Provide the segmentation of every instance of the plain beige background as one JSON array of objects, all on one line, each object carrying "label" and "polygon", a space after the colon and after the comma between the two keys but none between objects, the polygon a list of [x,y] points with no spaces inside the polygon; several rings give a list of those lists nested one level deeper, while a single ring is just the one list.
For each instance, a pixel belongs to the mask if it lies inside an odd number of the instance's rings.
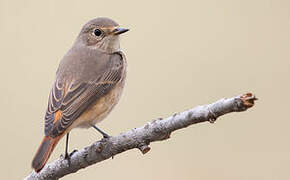
[{"label": "plain beige background", "polygon": [[[1,70],[0,74],[1,88],[0,98],[1,120],[0,130],[1,144],[1,179],[22,179],[31,172],[30,163],[43,135],[43,118],[47,103],[47,99],[57,66],[61,58],[71,46],[83,24],[94,17],[103,16],[111,17],[123,26],[132,29],[122,36],[121,45],[127,56],[128,62],[128,79],[121,101],[111,115],[98,126],[112,135],[117,135],[134,127],[138,127],[155,118],[168,116],[175,112],[182,111],[200,104],[207,104],[224,97],[229,97],[250,91],[255,93],[259,99],[255,108],[243,113],[235,113],[221,117],[215,124],[202,123],[174,133],[170,140],[151,144],[152,150],[144,156],[137,150],[132,150],[63,178],[64,180],[99,179],[120,179],[133,180],[164,179],[173,180],[177,179],[188,180],[192,179],[207,180],[289,179],[290,157],[289,128],[290,124],[289,113],[290,87],[289,83],[290,69],[290,0],[222,0],[158,1],[154,0],[138,1],[102,1],[68,0],[64,1],[0,0],[0,48]],[[85,130],[77,129],[71,133],[70,150],[79,149],[101,138],[99,134],[92,129]],[[56,159],[64,150],[64,139],[56,148],[50,160]]]}]

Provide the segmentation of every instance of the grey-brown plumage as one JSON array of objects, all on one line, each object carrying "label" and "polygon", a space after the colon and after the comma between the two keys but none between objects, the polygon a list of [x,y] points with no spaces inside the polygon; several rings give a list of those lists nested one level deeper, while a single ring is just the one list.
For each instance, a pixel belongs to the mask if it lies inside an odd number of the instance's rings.
[{"label": "grey-brown plumage", "polygon": [[45,136],[32,162],[32,167],[38,172],[42,169],[58,141],[73,128],[78,127],[83,127],[87,128],[104,119],[117,103],[120,97],[124,84],[126,73],[126,62],[124,54],[120,51],[119,38],[119,34],[128,31],[128,29],[119,28],[118,24],[107,18],[98,18],[88,22],[82,29],[73,46],[64,57],[61,61],[56,74],[56,78],[49,97],[48,106],[45,117]]}]

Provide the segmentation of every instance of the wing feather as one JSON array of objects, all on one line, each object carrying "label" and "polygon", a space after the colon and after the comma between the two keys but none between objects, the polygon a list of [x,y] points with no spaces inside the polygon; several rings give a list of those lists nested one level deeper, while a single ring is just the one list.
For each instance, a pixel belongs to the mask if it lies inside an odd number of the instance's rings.
[{"label": "wing feather", "polygon": [[[120,80],[122,76],[122,72],[124,67],[123,60],[123,56],[119,54],[117,56],[113,56],[108,62],[106,70],[93,80],[75,83],[73,82],[69,85],[67,90],[65,89],[66,85],[60,81],[56,80],[51,91],[49,99],[48,106],[45,117],[45,135],[48,135],[52,137],[56,137],[65,131],[73,122],[76,119],[93,103],[108,93]],[[61,110],[63,116],[56,122],[54,122],[55,114],[58,110]]]}]

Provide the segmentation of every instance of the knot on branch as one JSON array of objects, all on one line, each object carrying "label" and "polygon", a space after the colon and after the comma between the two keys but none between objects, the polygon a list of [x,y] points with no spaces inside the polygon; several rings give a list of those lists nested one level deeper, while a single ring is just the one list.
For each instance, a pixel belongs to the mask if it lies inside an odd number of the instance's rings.
[{"label": "knot on branch", "polygon": [[102,143],[98,143],[96,146],[96,153],[101,153],[103,149],[104,148]]},{"label": "knot on branch", "polygon": [[211,123],[214,123],[217,119],[218,116],[214,113],[212,112],[210,108],[208,108],[209,114],[209,118],[208,119],[210,120],[207,120]]},{"label": "knot on branch", "polygon": [[143,153],[141,154],[145,154],[150,151],[151,148],[147,145],[149,144],[144,143],[140,143],[142,144],[139,144],[138,149]]}]

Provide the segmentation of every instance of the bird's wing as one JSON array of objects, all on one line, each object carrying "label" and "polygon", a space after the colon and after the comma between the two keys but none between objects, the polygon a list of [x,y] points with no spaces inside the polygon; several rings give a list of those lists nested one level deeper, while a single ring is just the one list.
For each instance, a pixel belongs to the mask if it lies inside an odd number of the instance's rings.
[{"label": "bird's wing", "polygon": [[[45,117],[45,135],[48,135],[52,137],[55,137],[63,133],[90,105],[105,95],[121,80],[124,63],[120,54],[116,56],[112,56],[109,61],[106,70],[97,77],[91,81],[66,84],[56,80],[51,91],[49,99],[48,106]],[[68,87],[67,89],[64,87]]]}]

